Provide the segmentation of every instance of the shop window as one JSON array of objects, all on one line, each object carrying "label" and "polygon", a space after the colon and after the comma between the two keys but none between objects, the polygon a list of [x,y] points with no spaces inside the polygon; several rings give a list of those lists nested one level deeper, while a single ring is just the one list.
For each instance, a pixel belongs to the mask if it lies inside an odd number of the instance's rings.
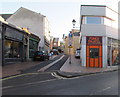
[{"label": "shop window", "polygon": [[98,58],[99,56],[99,48],[90,48],[90,58]]},{"label": "shop window", "polygon": [[38,49],[38,42],[33,40],[29,40],[29,57],[32,58],[34,57],[35,50],[36,52]]},{"label": "shop window", "polygon": [[22,53],[21,54],[22,49],[21,51],[22,47],[22,44],[18,42],[16,42],[9,40],[5,40],[4,45],[5,46],[4,49],[4,57],[7,58],[20,58]]}]

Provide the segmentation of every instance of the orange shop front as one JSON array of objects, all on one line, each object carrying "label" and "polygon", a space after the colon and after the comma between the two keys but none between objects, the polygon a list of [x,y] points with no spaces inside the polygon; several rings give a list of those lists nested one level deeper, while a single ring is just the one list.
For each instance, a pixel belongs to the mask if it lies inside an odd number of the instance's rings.
[{"label": "orange shop front", "polygon": [[86,36],[86,67],[95,67],[102,68],[102,36]]}]

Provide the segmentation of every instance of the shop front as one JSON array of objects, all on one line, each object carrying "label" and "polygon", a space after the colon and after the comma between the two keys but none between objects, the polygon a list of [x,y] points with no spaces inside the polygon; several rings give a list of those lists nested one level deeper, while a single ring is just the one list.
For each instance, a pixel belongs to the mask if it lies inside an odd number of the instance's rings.
[{"label": "shop front", "polygon": [[109,38],[108,37],[107,48],[107,52],[108,58],[107,56],[108,66],[117,65],[119,65],[119,58],[120,54],[119,47],[120,47],[119,42],[117,39]]},{"label": "shop front", "polygon": [[40,39],[39,37],[33,34],[30,34],[29,41],[29,58],[32,59],[33,59],[34,55],[35,52],[38,51],[38,46]]},{"label": "shop front", "polygon": [[100,67],[101,69],[102,65],[102,37],[100,36],[87,36],[86,39],[86,67]]},{"label": "shop front", "polygon": [[3,59],[2,57],[3,64],[7,64],[14,63],[20,61],[18,62],[22,61],[25,61],[26,59],[26,55],[27,43],[28,45],[27,40],[27,36],[26,32],[22,31],[23,30],[18,29],[15,27],[9,24],[4,24],[3,22],[2,26],[2,30],[3,36],[2,35],[3,39],[2,41],[3,43],[2,42],[3,48],[3,57],[2,55]]}]

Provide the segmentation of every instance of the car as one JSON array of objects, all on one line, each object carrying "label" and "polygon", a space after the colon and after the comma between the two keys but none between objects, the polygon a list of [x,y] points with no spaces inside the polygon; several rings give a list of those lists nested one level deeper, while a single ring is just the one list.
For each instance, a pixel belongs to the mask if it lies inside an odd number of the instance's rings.
[{"label": "car", "polygon": [[75,54],[75,58],[80,58],[80,49],[76,49]]},{"label": "car", "polygon": [[34,55],[34,61],[41,60],[43,61],[47,59],[48,61],[49,59],[49,55],[47,51],[36,51]]},{"label": "car", "polygon": [[53,55],[59,55],[59,53],[57,49],[53,49]]}]

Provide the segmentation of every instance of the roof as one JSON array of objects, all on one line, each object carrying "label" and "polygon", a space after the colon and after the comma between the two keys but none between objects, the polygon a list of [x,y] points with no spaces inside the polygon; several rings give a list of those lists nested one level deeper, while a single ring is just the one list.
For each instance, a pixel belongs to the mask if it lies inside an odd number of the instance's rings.
[{"label": "roof", "polygon": [[30,10],[22,7],[20,7],[14,14],[10,16],[7,20],[8,22],[10,19],[23,18],[32,18],[30,19],[34,18],[45,17],[45,16],[41,14]]},{"label": "roof", "polygon": [[12,14],[0,14],[0,16],[2,16],[5,20],[9,18]]},{"label": "roof", "polygon": [[80,5],[83,6],[89,6],[100,7],[106,7],[106,5]]}]

